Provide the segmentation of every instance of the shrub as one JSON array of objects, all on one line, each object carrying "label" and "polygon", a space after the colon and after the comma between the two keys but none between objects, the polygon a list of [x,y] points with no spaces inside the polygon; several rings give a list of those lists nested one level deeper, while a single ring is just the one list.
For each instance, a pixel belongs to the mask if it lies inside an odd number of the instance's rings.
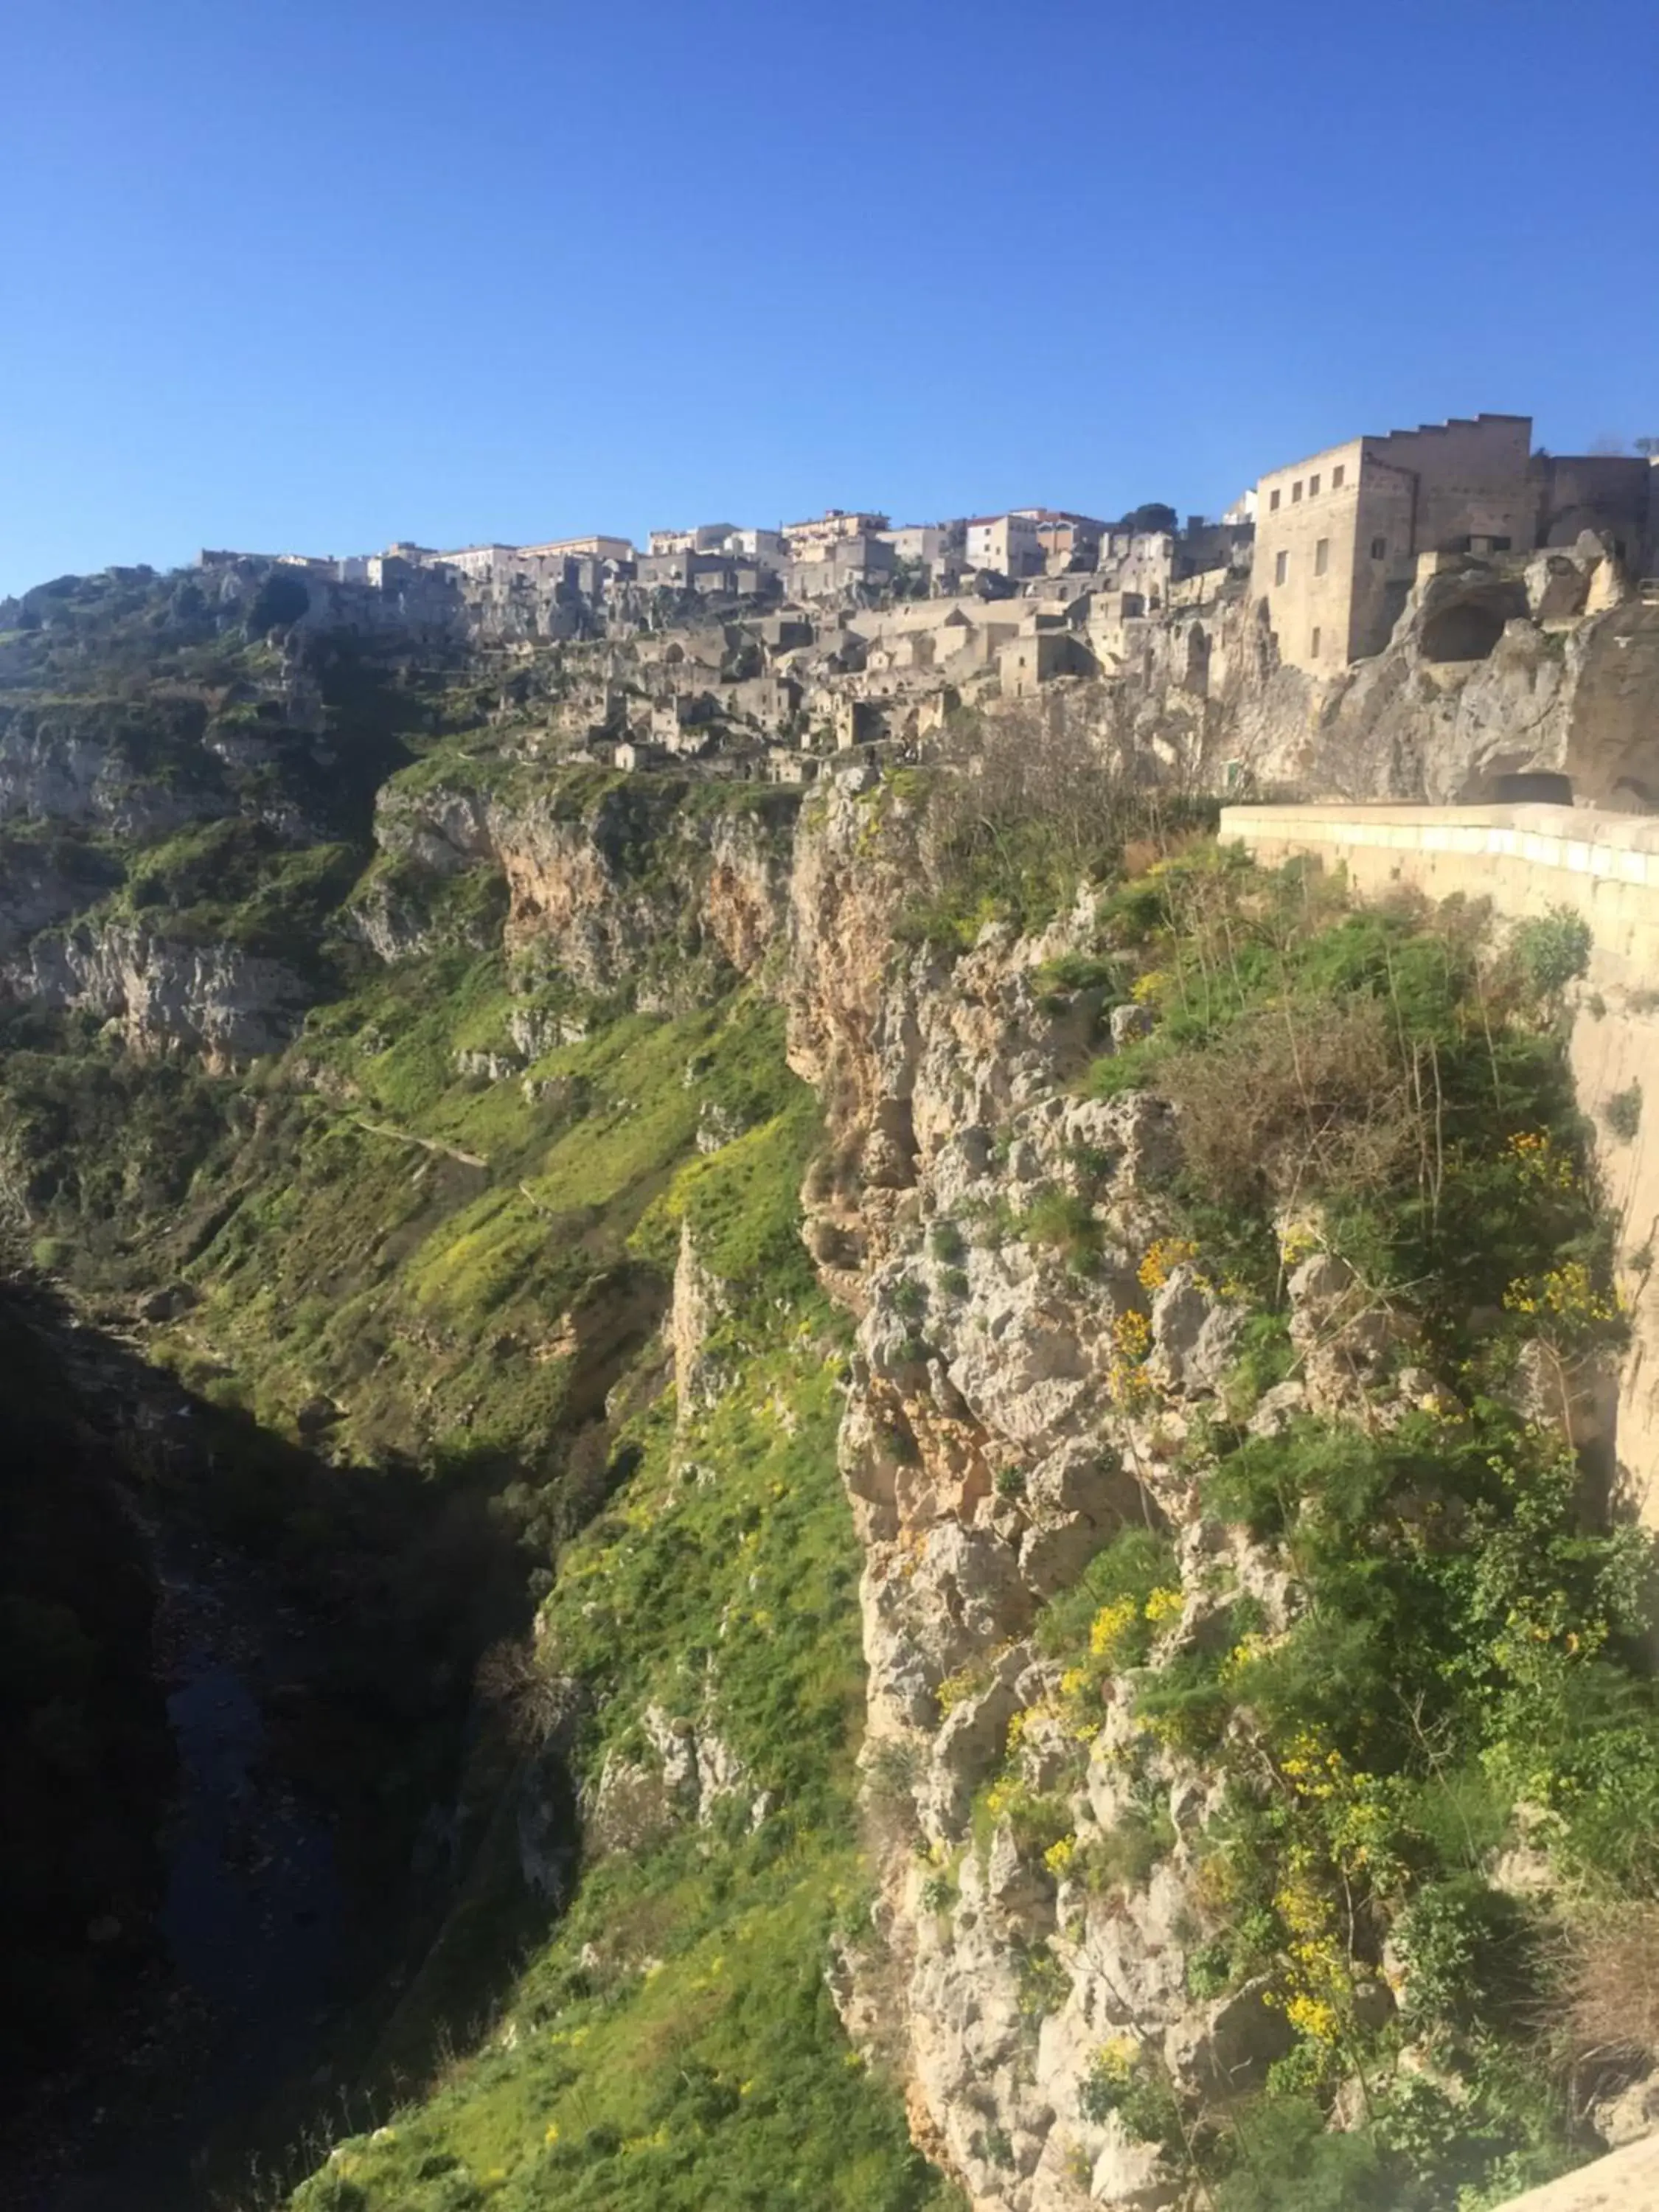
[{"label": "shrub", "polygon": [[1060,1251],[1073,1267],[1083,1268],[1095,1257],[1100,1248],[1103,1230],[1087,1200],[1073,1193],[1054,1187],[1039,1193],[1018,1225],[1026,1241],[1041,1247]]},{"label": "shrub", "polygon": [[1132,1810],[1111,1828],[1079,1845],[1071,1870],[1091,1893],[1103,1896],[1119,1889],[1133,1890],[1144,1887],[1155,1866],[1174,1846],[1177,1835],[1165,1808],[1152,1811]]},{"label": "shrub", "polygon": [[1659,1905],[1628,1904],[1581,1913],[1568,1923],[1561,1939],[1558,1966],[1563,2032],[1571,2055],[1624,2056],[1647,2066],[1659,2055]]},{"label": "shrub", "polygon": [[955,769],[928,781],[918,837],[919,889],[896,926],[901,939],[965,950],[986,921],[1003,918],[1027,929],[1039,927],[1068,905],[1079,883],[1109,873],[1130,838],[1148,840],[1154,852],[1197,823],[1213,823],[1213,803],[1142,784],[1132,753],[1103,746],[1088,716],[1016,709],[975,723],[963,732],[963,750]]},{"label": "shrub", "polygon": [[1633,1081],[1629,1086],[1610,1096],[1603,1109],[1602,1118],[1611,1133],[1623,1142],[1631,1142],[1637,1134],[1641,1118],[1642,1094],[1639,1082]]},{"label": "shrub", "polygon": [[1417,1893],[1395,1925],[1395,1939],[1407,1964],[1407,2009],[1411,2020],[1431,2027],[1466,2028],[1495,2023],[1534,1986],[1532,1936],[1515,1898],[1491,1887],[1478,1875],[1468,1874],[1426,1886]]},{"label": "shrub", "polygon": [[966,1256],[967,1246],[960,1229],[955,1222],[947,1218],[935,1220],[930,1227],[928,1237],[929,1249],[936,1260],[958,1267]]},{"label": "shrub", "polygon": [[1132,2137],[1160,2144],[1176,2154],[1185,2148],[1179,2102],[1154,2057],[1129,2036],[1119,2036],[1102,2046],[1095,2053],[1079,2091],[1079,2104],[1085,2118],[1098,2124],[1115,2113]]},{"label": "shrub", "polygon": [[1587,970],[1594,939],[1589,923],[1571,908],[1553,908],[1547,915],[1522,922],[1516,930],[1512,942],[1514,951],[1528,982],[1540,997],[1553,997]]},{"label": "shrub", "polygon": [[1344,1003],[1280,1007],[1245,1017],[1215,1040],[1173,1054],[1159,1070],[1159,1084],[1181,1111],[1184,1149],[1194,1176],[1209,1197],[1233,1201],[1292,1188],[1370,1188],[1386,1182],[1417,1144],[1419,1111],[1407,1075],[1400,1066],[1389,1009],[1374,998],[1357,998]]}]

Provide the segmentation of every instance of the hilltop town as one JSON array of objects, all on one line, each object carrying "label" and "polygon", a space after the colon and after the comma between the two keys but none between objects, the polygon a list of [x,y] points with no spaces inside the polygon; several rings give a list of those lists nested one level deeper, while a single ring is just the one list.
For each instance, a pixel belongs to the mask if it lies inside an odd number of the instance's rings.
[{"label": "hilltop town", "polygon": [[1407,635],[1440,701],[1493,653],[1508,625],[1556,635],[1622,601],[1652,601],[1659,562],[1659,456],[1553,456],[1534,448],[1529,416],[1486,414],[1358,438],[1267,472],[1215,521],[1148,503],[1114,520],[1042,506],[896,527],[883,512],[837,509],[774,530],[721,521],[652,531],[644,547],[605,533],[521,546],[491,544],[446,551],[402,541],[377,554],[337,558],[204,550],[198,564],[204,587],[234,596],[262,584],[270,610],[295,629],[399,629],[497,649],[503,665],[552,667],[544,737],[557,749],[630,770],[697,763],[702,772],[806,782],[823,757],[864,746],[915,750],[958,713],[1047,696],[1084,699],[1096,717],[1137,719],[1153,754],[1234,787],[1254,762],[1284,772],[1296,730],[1331,714],[1360,669]]}]

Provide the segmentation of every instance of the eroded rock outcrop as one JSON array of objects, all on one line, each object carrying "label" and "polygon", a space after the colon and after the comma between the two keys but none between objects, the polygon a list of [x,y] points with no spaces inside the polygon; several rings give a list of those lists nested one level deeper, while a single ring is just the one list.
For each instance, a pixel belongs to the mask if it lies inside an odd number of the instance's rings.
[{"label": "eroded rock outcrop", "polygon": [[[706,787],[689,804],[687,786],[667,779],[605,781],[595,794],[554,777],[539,794],[532,785],[508,794],[447,786],[422,790],[388,784],[377,802],[375,835],[381,853],[442,879],[483,866],[500,871],[507,889],[504,939],[508,951],[558,971],[580,990],[599,997],[629,989],[642,1008],[671,1011],[695,1000],[702,963],[747,975],[778,936],[788,902],[793,830],[799,794],[771,789],[750,796]],[[427,945],[424,918],[393,886],[365,902],[360,927],[381,957],[400,957]]]},{"label": "eroded rock outcrop", "polygon": [[38,935],[5,974],[12,994],[33,997],[47,1006],[92,1012],[116,1024],[130,1049],[148,1054],[176,1048],[200,1052],[213,1066],[230,1066],[281,1048],[296,1031],[310,994],[301,975],[283,963],[227,944],[189,945],[154,935],[139,923],[80,923],[61,933]]}]

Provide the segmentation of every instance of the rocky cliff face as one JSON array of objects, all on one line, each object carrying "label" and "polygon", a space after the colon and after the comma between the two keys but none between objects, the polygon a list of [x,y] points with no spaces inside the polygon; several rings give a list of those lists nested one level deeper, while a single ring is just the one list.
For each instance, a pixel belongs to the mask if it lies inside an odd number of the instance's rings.
[{"label": "rocky cliff face", "polygon": [[[690,1002],[709,969],[749,974],[775,938],[787,896],[796,792],[705,787],[693,801],[688,785],[674,779],[629,780],[592,776],[519,777],[515,789],[494,791],[457,786],[383,788],[376,810],[375,839],[382,854],[442,882],[481,866],[501,872],[507,898],[501,938],[509,957],[557,972],[582,992],[604,999],[626,988],[646,1010],[670,1011]],[[394,919],[384,890],[369,905],[364,932],[385,957],[405,957],[429,941],[422,921]]]},{"label": "rocky cliff face", "polygon": [[223,943],[197,945],[169,942],[137,924],[112,923],[100,927],[82,921],[67,930],[33,937],[26,958],[5,975],[11,991],[52,1009],[91,1012],[116,1025],[128,1048],[143,1054],[178,1048],[199,1053],[209,1068],[224,1069],[279,1050],[294,1036],[311,994],[302,978],[282,963]]},{"label": "rocky cliff face", "polygon": [[1588,535],[1577,547],[1505,565],[1447,556],[1411,590],[1386,650],[1326,680],[1279,664],[1261,609],[1240,586],[1206,606],[1176,611],[1135,643],[1101,706],[1103,723],[1167,771],[1214,787],[1244,771],[1260,786],[1314,798],[1449,804],[1492,798],[1496,778],[1530,770],[1563,773],[1589,803],[1645,810],[1659,793],[1659,765],[1649,705],[1659,680],[1659,608],[1643,601],[1603,542]]},{"label": "rocky cliff face", "polygon": [[[1150,1297],[1136,1270],[1165,1226],[1157,1192],[1175,1152],[1169,1108],[1149,1096],[1091,1103],[1066,1095],[1088,1051],[1100,994],[1045,994],[1037,970],[1069,948],[1065,924],[1033,940],[993,929],[948,973],[924,955],[890,961],[891,914],[905,876],[869,867],[870,813],[851,778],[836,786],[801,855],[792,1040],[798,1066],[835,1074],[836,1178],[811,1198],[811,1239],[830,1285],[862,1315],[840,1456],[865,1555],[861,1601],[869,1676],[867,1771],[901,1781],[924,1849],[891,1840],[883,1867],[879,1956],[845,1960],[846,2014],[872,2043],[896,2035],[911,2083],[917,2137],[965,2182],[976,2204],[1023,2212],[1093,2200],[1150,2206],[1174,2202],[1181,2186],[1153,2148],[1082,2109],[1096,2051],[1116,2032],[1160,2040],[1178,2080],[1205,2084],[1219,2067],[1243,2082],[1279,2051],[1284,2036],[1253,1990],[1206,2006],[1184,1995],[1182,1928],[1190,1870],[1179,1840],[1153,1883],[1126,1900],[1095,1901],[1022,1850],[1005,1821],[977,1850],[969,1831],[974,1795],[1002,1765],[1018,1715],[1022,1767],[1040,1789],[1065,1765],[1056,1668],[1030,1640],[1036,1613],[1125,1526],[1175,1527],[1193,1516],[1189,1486],[1172,1464],[1186,1425],[1212,1407],[1243,1319],[1179,1265]],[[1137,1792],[1166,1787],[1189,1821],[1201,1817],[1208,1789],[1201,1771],[1167,1754],[1132,1761],[1127,1710],[1111,1714],[1091,1746],[1079,1841],[1111,1831]],[[1010,1232],[1010,1220],[1058,1192],[1102,1225],[1101,1261],[1086,1276]],[[1148,1332],[1158,1395],[1143,1406],[1125,1389],[1123,1345],[1128,1327]],[[1186,1535],[1195,1559],[1237,1549],[1199,1522]],[[1027,1986],[1039,1951],[1054,1979],[1040,2016]],[[1234,1559],[1282,1605],[1270,1569]]]},{"label": "rocky cliff face", "polygon": [[[807,1237],[826,1286],[859,1320],[839,1455],[864,1558],[860,1594],[868,1674],[865,1793],[881,1882],[870,1934],[844,1943],[834,1982],[849,2034],[906,2078],[915,2137],[985,2212],[1055,2212],[1086,2202],[1149,2212],[1192,2202],[1194,2142],[1289,2063],[1305,2020],[1270,1972],[1212,1977],[1219,1835],[1236,1805],[1217,1754],[1146,1718],[1127,1669],[1085,1706],[1048,1627],[1106,1548],[1140,1536],[1164,1548],[1158,1586],[1123,1616],[1143,1623],[1141,1664],[1174,1678],[1235,1644],[1243,1606],[1263,1649],[1287,1639],[1310,1603],[1284,1549],[1216,1512],[1200,1476],[1237,1414],[1231,1383],[1253,1321],[1249,1297],[1199,1252],[1170,1198],[1184,1147],[1176,1112],[1152,1090],[1080,1097],[1076,1078],[1104,1042],[1133,1048],[1148,1017],[1077,980],[1098,942],[1089,900],[1036,936],[994,923],[955,961],[892,944],[893,924],[915,870],[905,801],[849,773],[816,799],[797,850],[789,990],[793,1064],[821,1085],[830,1114],[826,1152],[806,1185]],[[1414,1322],[1370,1292],[1294,1204],[1277,1221],[1292,1365],[1250,1413],[1249,1436],[1270,1440],[1309,1416],[1383,1434],[1404,1419],[1462,1418],[1420,1356]],[[1406,1984],[1399,1951],[1359,1966],[1347,2002],[1374,2033],[1395,2021]],[[1559,1415],[1536,1380],[1562,1365],[1540,1341],[1522,1352],[1514,1384],[1547,1428]],[[1123,1632],[1110,1599],[1095,1617],[1093,1649]]]}]

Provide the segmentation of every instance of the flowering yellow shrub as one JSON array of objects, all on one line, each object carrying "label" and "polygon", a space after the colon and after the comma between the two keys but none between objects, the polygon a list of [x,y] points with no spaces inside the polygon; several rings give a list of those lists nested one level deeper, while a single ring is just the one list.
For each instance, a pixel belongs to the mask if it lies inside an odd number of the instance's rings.
[{"label": "flowering yellow shrub", "polygon": [[1075,1855],[1076,1846],[1075,1838],[1067,1835],[1056,1841],[1043,1853],[1043,1863],[1048,1872],[1057,1879],[1062,1878],[1068,1872]]},{"label": "flowering yellow shrub", "polygon": [[1090,1653],[1111,1663],[1141,1618],[1141,1609],[1133,1597],[1127,1595],[1107,1603],[1097,1614],[1090,1630]]},{"label": "flowering yellow shrub", "polygon": [[1577,1328],[1586,1328],[1620,1319],[1622,1309],[1616,1295],[1597,1291],[1588,1266],[1583,1261],[1569,1260],[1540,1277],[1516,1279],[1504,1292],[1504,1304],[1507,1310]]},{"label": "flowering yellow shrub", "polygon": [[1120,1406],[1128,1407],[1144,1400],[1151,1386],[1143,1369],[1152,1342],[1149,1316],[1133,1309],[1127,1309],[1115,1316],[1110,1330],[1110,1352],[1108,1385],[1112,1400]]},{"label": "flowering yellow shrub", "polygon": [[1340,2035],[1340,2021],[1334,2007],[1327,2001],[1305,1993],[1299,1993],[1288,1997],[1284,2007],[1285,2017],[1290,2025],[1304,2036],[1322,2043],[1334,2043]]},{"label": "flowering yellow shrub", "polygon": [[1531,1189],[1570,1195],[1577,1187],[1577,1170],[1575,1160],[1558,1149],[1548,1132],[1521,1132],[1509,1138],[1507,1152],[1519,1169],[1523,1184]]},{"label": "flowering yellow shrub", "polygon": [[969,1664],[960,1668],[940,1682],[935,1693],[942,1713],[947,1715],[967,1697],[975,1692],[982,1685],[982,1672],[978,1667]]},{"label": "flowering yellow shrub", "polygon": [[1323,1239],[1317,1228],[1309,1221],[1299,1221],[1292,1224],[1285,1232],[1281,1241],[1281,1258],[1286,1269],[1293,1269],[1322,1246]]},{"label": "flowering yellow shrub", "polygon": [[1091,2070],[1098,2078],[1121,2087],[1127,2086],[1134,2075],[1140,2048],[1133,2038],[1120,2035],[1110,2039],[1097,2049],[1092,2058]]},{"label": "flowering yellow shrub", "polygon": [[1219,1678],[1224,1686],[1233,1686],[1248,1668],[1269,1651],[1279,1639],[1260,1632],[1250,1632],[1244,1635],[1223,1660],[1219,1671]]},{"label": "flowering yellow shrub", "polygon": [[1156,1628],[1180,1617],[1184,1607],[1183,1594],[1179,1588],[1162,1587],[1153,1590],[1146,1600],[1144,1610],[1144,1619]]},{"label": "flowering yellow shrub", "polygon": [[1326,1801],[1334,1796],[1343,1778],[1345,1765],[1341,1753],[1334,1748],[1325,1749],[1309,1731],[1302,1731],[1294,1741],[1291,1752],[1279,1760],[1280,1769],[1300,1796]]},{"label": "flowering yellow shrub", "polygon": [[1144,1289],[1152,1294],[1161,1289],[1176,1267],[1191,1262],[1196,1258],[1198,1248],[1191,1240],[1173,1237],[1157,1239],[1148,1249],[1138,1267],[1138,1277]]},{"label": "flowering yellow shrub", "polygon": [[1150,1004],[1162,997],[1169,987],[1170,979],[1167,971],[1149,969],[1138,977],[1132,988],[1132,995],[1135,1002],[1141,1005]]}]

